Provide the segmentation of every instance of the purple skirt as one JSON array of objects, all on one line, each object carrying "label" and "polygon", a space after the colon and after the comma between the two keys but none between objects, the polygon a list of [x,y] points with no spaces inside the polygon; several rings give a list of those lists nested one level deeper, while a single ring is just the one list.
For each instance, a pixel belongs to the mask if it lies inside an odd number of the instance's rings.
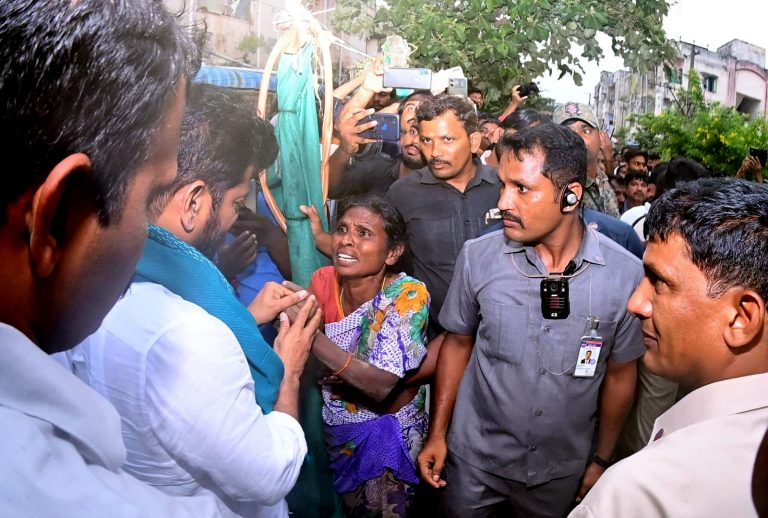
[{"label": "purple skirt", "polygon": [[419,480],[408,450],[403,439],[399,422],[394,415],[388,414],[365,422],[331,426],[326,424],[325,428],[331,464],[334,475],[334,489],[340,494],[352,492],[367,481],[381,476],[387,470],[393,471],[395,478],[411,484],[417,484]]}]

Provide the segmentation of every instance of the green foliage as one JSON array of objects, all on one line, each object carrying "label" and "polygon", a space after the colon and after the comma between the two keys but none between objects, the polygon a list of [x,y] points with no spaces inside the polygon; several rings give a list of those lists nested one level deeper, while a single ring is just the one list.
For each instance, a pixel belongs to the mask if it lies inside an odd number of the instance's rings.
[{"label": "green foliage", "polygon": [[706,106],[697,74],[692,73],[689,79],[689,88],[677,93],[677,102],[674,108],[657,116],[649,113],[643,114],[638,120],[637,132],[634,136],[643,148],[658,151],[665,161],[677,156],[684,156],[698,161],[714,173],[734,175],[751,148],[768,148],[768,122],[761,118],[748,123],[746,116],[732,108],[723,106],[718,103]]},{"label": "green foliage", "polygon": [[690,70],[688,77],[688,84],[686,89],[676,91],[672,91],[675,98],[675,103],[678,109],[684,116],[689,117],[693,116],[700,110],[705,108],[705,99],[699,74],[694,70]]},{"label": "green foliage", "polygon": [[[669,0],[638,0],[631,2],[605,2],[601,0],[387,0],[386,5],[377,10],[373,21],[359,0],[336,0],[335,24],[337,29],[352,33],[385,34],[399,34],[416,48],[411,56],[413,65],[437,69],[460,65],[473,84],[485,92],[486,102],[493,109],[501,110],[507,104],[513,86],[532,80],[552,71],[562,76],[569,74],[581,85],[582,60],[597,61],[604,55],[595,36],[599,31],[611,37],[612,49],[634,70],[645,71],[670,61],[676,53],[662,29],[662,22],[669,9]],[[571,55],[572,43],[583,47],[581,56]]]},{"label": "green foliage", "polygon": [[622,126],[615,131],[614,136],[619,142],[626,142],[628,135],[629,130],[626,126]]},{"label": "green foliage", "polygon": [[264,39],[256,34],[250,33],[241,39],[241,40],[238,44],[238,50],[246,52],[255,52],[258,48],[263,47],[264,43]]},{"label": "green foliage", "polygon": [[368,38],[374,35],[374,18],[371,13],[375,11],[375,2],[360,0],[337,0],[333,17],[333,24],[335,29],[343,33],[355,34],[363,38]]}]

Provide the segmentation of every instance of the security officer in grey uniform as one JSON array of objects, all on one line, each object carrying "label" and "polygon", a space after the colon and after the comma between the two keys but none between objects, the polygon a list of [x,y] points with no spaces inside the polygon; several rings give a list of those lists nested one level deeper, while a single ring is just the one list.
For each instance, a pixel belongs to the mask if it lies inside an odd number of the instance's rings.
[{"label": "security officer in grey uniform", "polygon": [[[502,185],[499,205],[505,228],[464,244],[439,321],[448,332],[437,362],[434,403],[428,439],[418,459],[423,478],[434,487],[441,487],[441,514],[445,516],[565,516],[575,501],[594,484],[611,461],[616,440],[632,403],[636,379],[636,361],[644,352],[639,321],[627,312],[626,303],[643,275],[640,261],[614,242],[585,226],[577,210],[586,178],[586,152],[584,142],[569,129],[548,123],[503,137],[507,151],[502,155],[499,172]],[[588,353],[596,362],[580,362]]]}]

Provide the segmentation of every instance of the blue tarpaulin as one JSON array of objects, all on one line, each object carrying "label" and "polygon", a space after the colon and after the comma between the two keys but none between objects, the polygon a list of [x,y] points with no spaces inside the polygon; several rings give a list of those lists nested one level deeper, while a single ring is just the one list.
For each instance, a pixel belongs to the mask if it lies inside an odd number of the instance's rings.
[{"label": "blue tarpaulin", "polygon": [[[263,74],[263,70],[242,67],[216,66],[203,64],[197,74],[194,80],[195,82],[215,85],[224,87],[244,89],[259,89]],[[268,91],[275,92],[277,89],[277,74],[273,73],[270,78]]]}]

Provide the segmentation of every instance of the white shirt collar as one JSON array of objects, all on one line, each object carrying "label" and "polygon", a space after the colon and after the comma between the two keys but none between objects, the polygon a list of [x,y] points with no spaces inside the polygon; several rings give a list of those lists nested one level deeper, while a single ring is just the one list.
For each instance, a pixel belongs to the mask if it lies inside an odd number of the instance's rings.
[{"label": "white shirt collar", "polygon": [[650,439],[651,443],[685,427],[716,417],[737,414],[756,409],[768,407],[768,373],[765,373],[720,381],[703,386],[687,395],[656,420]]},{"label": "white shirt collar", "polygon": [[18,330],[0,322],[0,343],[3,347],[3,359],[0,363],[0,405],[48,422],[67,433],[87,460],[101,464],[110,469],[117,470],[124,462],[126,453],[122,438],[120,417],[112,405],[44,352]]}]

